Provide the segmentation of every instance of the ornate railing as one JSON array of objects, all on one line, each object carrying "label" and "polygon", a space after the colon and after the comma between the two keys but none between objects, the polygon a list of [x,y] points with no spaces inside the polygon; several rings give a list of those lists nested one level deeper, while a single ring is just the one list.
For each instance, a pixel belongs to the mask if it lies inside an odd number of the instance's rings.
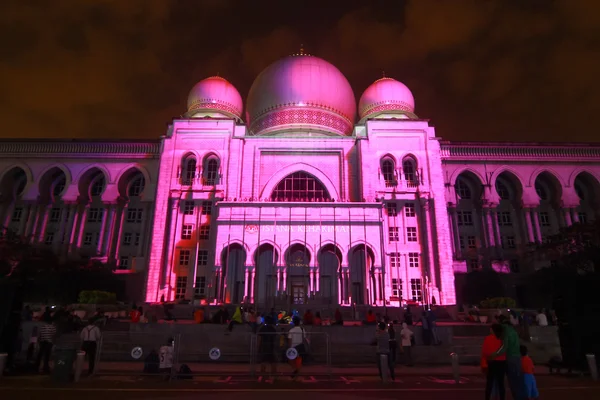
[{"label": "ornate railing", "polygon": [[441,147],[441,155],[442,159],[496,159],[500,160],[513,159],[581,159],[585,160],[600,159],[600,146],[593,144],[567,144],[517,143],[502,143],[492,142],[488,143],[480,142],[457,142],[453,143],[449,142],[442,142]]}]

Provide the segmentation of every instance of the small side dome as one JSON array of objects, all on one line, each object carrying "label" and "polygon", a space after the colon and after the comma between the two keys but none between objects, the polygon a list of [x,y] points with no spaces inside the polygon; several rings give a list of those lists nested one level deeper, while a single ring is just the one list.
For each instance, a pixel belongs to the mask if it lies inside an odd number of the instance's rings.
[{"label": "small side dome", "polygon": [[213,76],[200,81],[193,87],[188,96],[187,107],[187,116],[191,118],[196,117],[219,115],[241,119],[243,108],[243,103],[242,98],[238,91],[232,84],[222,77],[217,76]]},{"label": "small side dome", "polygon": [[359,102],[359,117],[361,121],[365,119],[375,117],[382,114],[401,114],[401,118],[416,118],[414,112],[415,104],[413,95],[407,86],[396,80],[388,77],[384,77],[376,81],[368,87],[362,95]]}]

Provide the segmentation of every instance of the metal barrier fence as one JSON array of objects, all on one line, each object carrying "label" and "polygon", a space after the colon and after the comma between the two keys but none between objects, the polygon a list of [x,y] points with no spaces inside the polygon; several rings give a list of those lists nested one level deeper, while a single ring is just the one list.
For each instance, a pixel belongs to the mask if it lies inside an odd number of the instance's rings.
[{"label": "metal barrier fence", "polygon": [[[208,334],[177,334],[125,332],[105,332],[98,346],[95,371],[96,375],[117,375],[136,376],[161,374],[169,379],[183,376],[255,376],[263,369],[271,369],[267,364],[279,365],[278,370],[284,373],[291,373],[293,368],[288,366],[295,357],[290,349],[288,330],[281,327],[275,332],[267,333],[257,333],[236,331],[220,335]],[[301,355],[304,367],[299,374],[318,376],[332,376],[331,362],[330,339],[328,333],[305,331],[306,338],[305,342],[306,354]],[[267,337],[271,340],[273,352],[270,356],[264,354]],[[189,368],[181,371],[184,364]]]},{"label": "metal barrier fence", "polygon": [[172,377],[178,364],[178,357],[181,339],[181,334],[166,335],[162,333],[114,332],[106,332],[102,336],[98,347],[95,370],[95,374],[106,375],[152,375],[161,374],[168,378]]}]

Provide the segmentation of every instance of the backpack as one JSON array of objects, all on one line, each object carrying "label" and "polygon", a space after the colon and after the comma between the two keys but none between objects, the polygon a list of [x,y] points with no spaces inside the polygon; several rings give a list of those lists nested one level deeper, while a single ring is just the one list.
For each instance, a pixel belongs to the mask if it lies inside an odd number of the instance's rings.
[{"label": "backpack", "polygon": [[155,350],[152,350],[148,355],[145,360],[144,363],[144,368],[143,372],[146,373],[152,374],[159,373],[159,368],[160,360],[158,355]]},{"label": "backpack", "polygon": [[178,378],[179,379],[183,380],[186,379],[192,379],[192,372],[188,365],[186,364],[182,364],[179,369]]}]

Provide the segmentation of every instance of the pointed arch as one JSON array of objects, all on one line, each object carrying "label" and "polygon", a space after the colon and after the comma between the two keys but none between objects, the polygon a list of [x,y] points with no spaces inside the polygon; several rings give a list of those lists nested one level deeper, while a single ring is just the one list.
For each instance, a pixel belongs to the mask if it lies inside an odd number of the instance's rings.
[{"label": "pointed arch", "polygon": [[22,170],[27,178],[27,184],[34,182],[34,177],[33,173],[31,169],[27,164],[19,162],[17,162],[4,169],[0,175],[0,182],[1,182],[5,179],[6,174],[13,170],[13,169],[18,168]]},{"label": "pointed arch", "polygon": [[466,172],[468,172],[472,174],[477,177],[477,178],[482,184],[486,181],[485,178],[480,172],[473,168],[469,166],[463,166],[453,171],[450,178],[450,183],[453,188],[456,184],[456,181],[459,176]]},{"label": "pointed arch", "polygon": [[543,173],[547,173],[551,176],[556,179],[556,181],[560,184],[561,188],[563,187],[567,187],[566,183],[561,175],[548,166],[541,166],[534,171],[531,175],[529,181],[529,186],[534,188],[536,179]]}]

